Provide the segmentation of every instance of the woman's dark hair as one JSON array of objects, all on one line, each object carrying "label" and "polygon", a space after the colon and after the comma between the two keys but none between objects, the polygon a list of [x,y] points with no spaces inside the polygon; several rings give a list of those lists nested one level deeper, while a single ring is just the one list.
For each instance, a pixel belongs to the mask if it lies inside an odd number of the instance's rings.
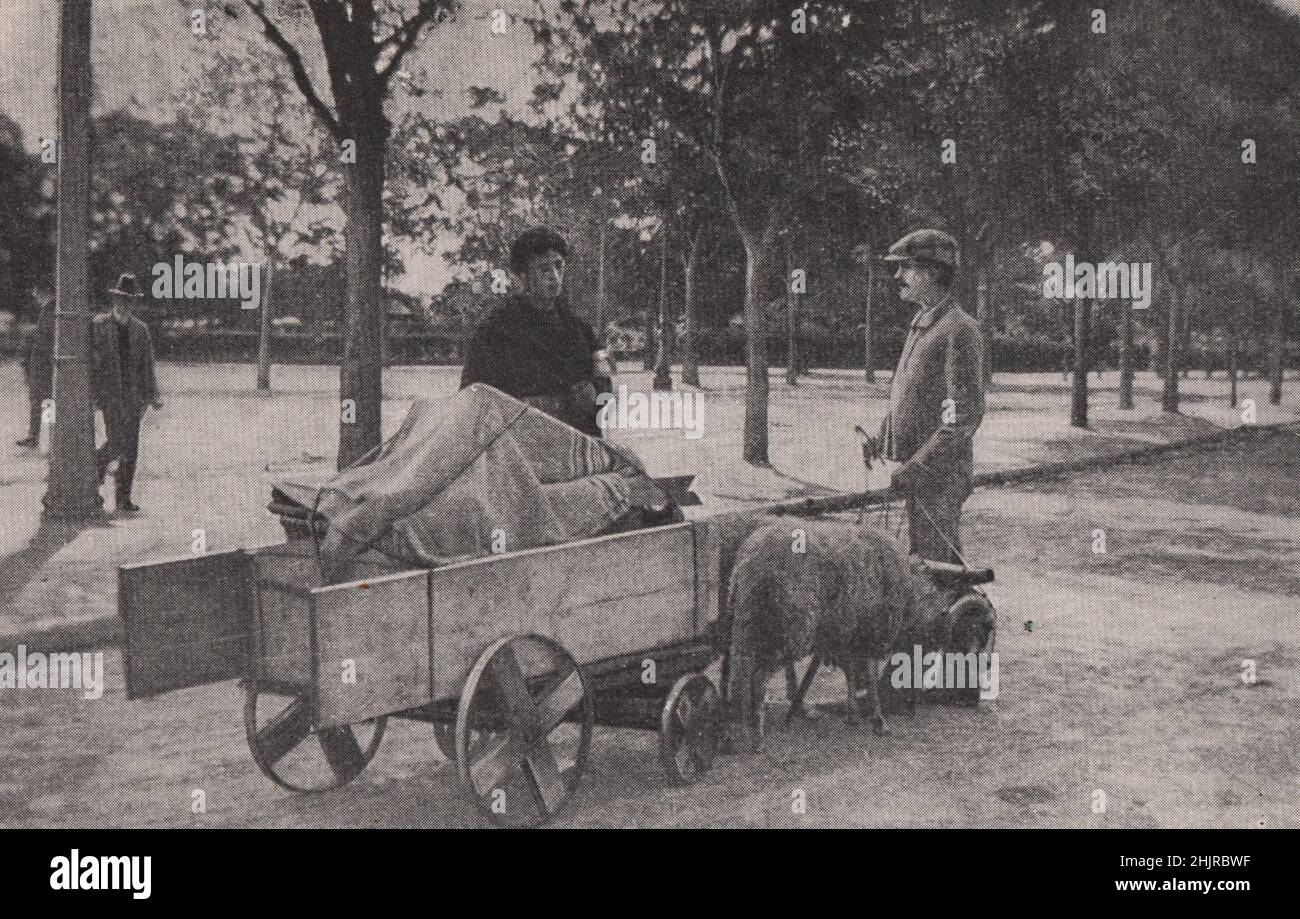
[{"label": "woman's dark hair", "polygon": [[515,240],[510,249],[510,266],[512,271],[520,273],[526,269],[530,260],[537,256],[551,252],[555,252],[567,258],[570,252],[566,242],[557,232],[545,227],[536,227],[525,231]]}]

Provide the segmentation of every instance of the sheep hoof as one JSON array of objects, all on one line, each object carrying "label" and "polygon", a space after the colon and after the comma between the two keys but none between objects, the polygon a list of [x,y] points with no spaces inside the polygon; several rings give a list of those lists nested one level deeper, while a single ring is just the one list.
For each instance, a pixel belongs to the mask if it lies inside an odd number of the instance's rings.
[{"label": "sheep hoof", "polygon": [[735,752],[735,746],[732,736],[730,732],[724,732],[718,739],[718,753],[721,755],[733,755]]}]

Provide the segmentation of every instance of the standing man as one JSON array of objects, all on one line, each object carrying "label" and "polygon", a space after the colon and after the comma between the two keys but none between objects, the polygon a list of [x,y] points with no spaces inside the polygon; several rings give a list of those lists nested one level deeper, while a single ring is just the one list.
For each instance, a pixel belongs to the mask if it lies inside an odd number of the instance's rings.
[{"label": "standing man", "polygon": [[97,452],[98,477],[102,485],[110,463],[119,460],[115,478],[117,509],[126,513],[141,510],[130,499],[139,445],[139,431],[146,404],[158,410],[163,406],[158,393],[151,336],[145,323],[134,315],[135,303],[144,296],[133,273],[123,273],[116,287],[109,290],[112,300],[112,312],[96,316],[93,322],[92,386],[96,405],[103,411],[108,440]]},{"label": "standing man", "polygon": [[33,301],[39,310],[36,324],[28,334],[24,354],[23,367],[29,394],[29,431],[27,437],[16,442],[18,446],[34,448],[38,446],[45,400],[52,398],[54,364],[53,355],[55,324],[53,293],[43,280],[32,287]]},{"label": "standing man", "polygon": [[884,456],[901,464],[893,474],[891,485],[906,498],[911,552],[929,560],[959,563],[961,506],[972,490],[973,453],[972,438],[984,415],[983,338],[977,321],[953,301],[950,289],[960,259],[956,239],[941,230],[923,229],[907,234],[890,248],[885,261],[899,263],[896,275],[903,300],[915,305],[917,311],[892,381],[889,410],[880,433]]},{"label": "standing man", "polygon": [[522,280],[521,292],[509,296],[483,320],[470,339],[464,363],[461,388],[483,382],[542,410],[586,434],[599,437],[597,391],[608,388],[608,380],[596,376],[595,360],[598,344],[590,325],[574,316],[562,289],[569,249],[561,236],[548,228],[534,228],[523,232],[510,248],[510,268]]}]

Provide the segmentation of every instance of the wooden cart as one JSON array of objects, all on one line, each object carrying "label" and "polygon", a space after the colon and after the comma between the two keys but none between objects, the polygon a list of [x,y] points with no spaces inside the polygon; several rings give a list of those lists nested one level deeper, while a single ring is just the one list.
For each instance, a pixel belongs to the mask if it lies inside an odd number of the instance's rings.
[{"label": "wooden cart", "polygon": [[455,764],[460,784],[490,821],[508,825],[537,825],[551,818],[572,796],[588,755],[593,724],[658,731],[661,762],[671,781],[689,783],[711,766],[723,722],[719,694],[704,671],[716,657],[709,630],[718,616],[718,536],[708,522],[686,522],[554,546],[501,554],[430,569],[402,570],[373,562],[360,566],[361,581],[324,585],[310,539],[119,568],[119,607],[124,620],[127,695],[134,699],[231,678],[242,679],[246,694],[244,716],[251,756],[268,778],[286,788],[307,792],[340,787],[363,771],[380,746],[388,716],[429,722],[442,749]]}]

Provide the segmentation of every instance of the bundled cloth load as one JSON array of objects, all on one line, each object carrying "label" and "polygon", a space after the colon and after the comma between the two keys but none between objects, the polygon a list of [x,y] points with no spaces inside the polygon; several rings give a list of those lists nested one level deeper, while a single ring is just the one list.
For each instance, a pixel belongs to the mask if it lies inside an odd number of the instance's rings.
[{"label": "bundled cloth load", "polygon": [[589,436],[485,384],[474,384],[447,399],[416,399],[399,429],[377,451],[318,486],[295,482],[277,483],[277,496],[314,510],[329,523],[320,547],[323,562],[339,580],[348,560],[376,551],[406,565],[435,566],[459,559],[553,544],[685,519],[680,509],[657,487],[635,455]]}]

